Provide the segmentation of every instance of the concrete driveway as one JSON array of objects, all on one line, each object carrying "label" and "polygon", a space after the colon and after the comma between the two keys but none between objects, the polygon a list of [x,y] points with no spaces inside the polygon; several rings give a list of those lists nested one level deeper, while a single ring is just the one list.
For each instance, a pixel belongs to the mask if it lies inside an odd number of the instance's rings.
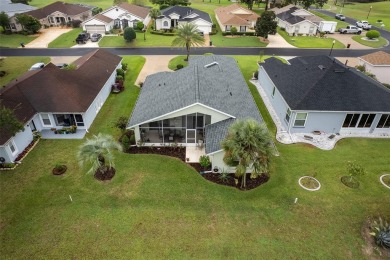
[{"label": "concrete driveway", "polygon": [[[333,38],[339,41],[345,45],[346,46],[349,44],[351,44],[350,49],[372,49],[372,48],[361,44],[353,40],[352,37],[356,35],[354,34],[341,34],[337,32],[332,34],[327,34],[326,36],[330,38]],[[364,30],[360,36],[363,37],[364,37],[366,33]]]},{"label": "concrete driveway", "polygon": [[61,35],[68,32],[72,30],[71,28],[70,28],[51,27],[46,29],[41,29],[39,32],[39,37],[27,44],[26,43],[26,47],[33,48],[47,48],[49,43]]},{"label": "concrete driveway", "polygon": [[288,43],[282,36],[277,33],[274,35],[268,35],[268,39],[269,43],[267,46],[267,48],[298,48]]},{"label": "concrete driveway", "polygon": [[140,82],[144,82],[147,76],[158,72],[171,71],[173,71],[168,68],[168,62],[173,58],[177,56],[175,55],[165,55],[161,56],[153,55],[148,55],[144,56],[146,59],[146,61],[138,77],[135,82],[136,85],[139,85]]}]

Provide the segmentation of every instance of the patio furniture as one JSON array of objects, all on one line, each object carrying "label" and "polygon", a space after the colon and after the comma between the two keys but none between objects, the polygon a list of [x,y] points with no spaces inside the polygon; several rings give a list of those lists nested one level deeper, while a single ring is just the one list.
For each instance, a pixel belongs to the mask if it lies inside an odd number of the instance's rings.
[{"label": "patio furniture", "polygon": [[304,137],[306,140],[313,141],[313,137],[312,136],[304,135]]},{"label": "patio furniture", "polygon": [[329,136],[328,139],[330,140],[335,139],[333,138],[337,135],[333,134]]}]

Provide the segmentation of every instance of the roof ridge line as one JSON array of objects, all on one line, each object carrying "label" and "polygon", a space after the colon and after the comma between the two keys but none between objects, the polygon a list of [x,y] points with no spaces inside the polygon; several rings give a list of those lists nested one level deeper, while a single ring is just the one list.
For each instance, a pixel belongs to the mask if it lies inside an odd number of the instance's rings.
[{"label": "roof ridge line", "polygon": [[198,67],[198,63],[197,66],[194,66],[195,72],[195,98],[196,102],[199,102],[199,98],[200,100],[199,96],[200,92],[199,94],[200,90],[199,92],[199,78]]}]

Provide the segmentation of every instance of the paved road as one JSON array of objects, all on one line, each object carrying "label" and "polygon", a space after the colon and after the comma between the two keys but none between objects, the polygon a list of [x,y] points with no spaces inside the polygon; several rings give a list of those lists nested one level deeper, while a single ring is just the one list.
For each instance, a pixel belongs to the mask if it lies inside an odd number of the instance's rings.
[{"label": "paved road", "polygon": [[[309,49],[287,48],[232,48],[204,47],[202,48],[195,48],[191,49],[191,54],[200,55],[206,53],[211,53],[219,55],[258,55],[263,50],[265,55],[292,56],[330,55],[330,49]],[[12,48],[0,48],[0,56],[81,56],[97,48],[70,48],[58,49]],[[158,48],[104,48],[108,51],[117,55],[185,55],[185,50],[180,48],[160,47]],[[356,57],[377,51],[376,49],[359,50],[343,49],[334,49],[332,52],[332,56],[339,57]]]}]

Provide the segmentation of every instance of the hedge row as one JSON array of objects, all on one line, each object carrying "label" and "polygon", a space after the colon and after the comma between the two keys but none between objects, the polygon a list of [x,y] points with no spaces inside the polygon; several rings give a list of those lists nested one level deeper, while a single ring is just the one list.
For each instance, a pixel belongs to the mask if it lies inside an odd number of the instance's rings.
[{"label": "hedge row", "polygon": [[[250,36],[254,36],[257,34],[254,32],[237,32],[233,35],[241,35]],[[224,36],[228,35],[232,35],[231,32],[222,32],[223,37]]]}]

